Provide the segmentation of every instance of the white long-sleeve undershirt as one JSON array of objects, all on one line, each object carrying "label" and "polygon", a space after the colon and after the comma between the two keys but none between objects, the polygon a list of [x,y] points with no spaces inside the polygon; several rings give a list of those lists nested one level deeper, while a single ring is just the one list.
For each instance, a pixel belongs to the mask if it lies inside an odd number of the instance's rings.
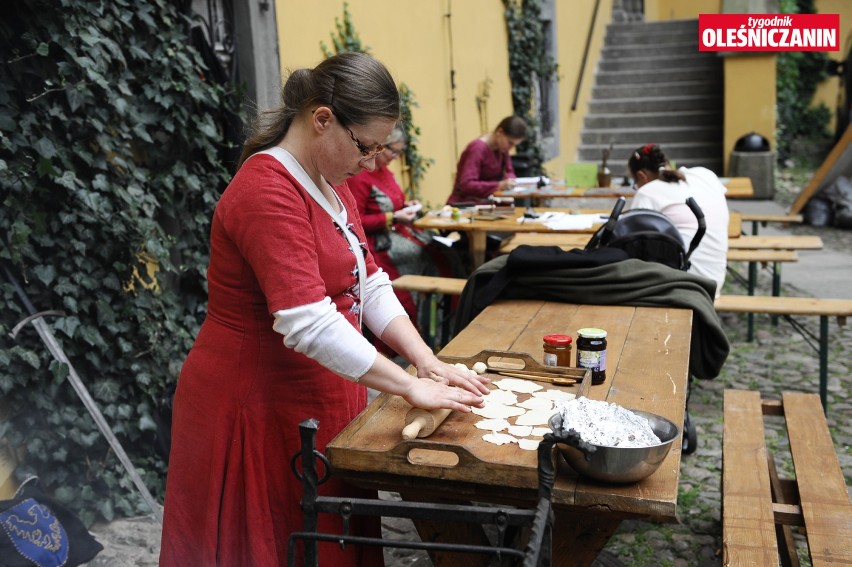
[{"label": "white long-sleeve undershirt", "polygon": [[[349,380],[358,381],[373,365],[378,354],[376,348],[338,312],[330,297],[326,296],[322,301],[274,312],[273,329],[284,336],[284,346],[306,355],[328,369]],[[395,317],[407,315],[393,292],[390,280],[385,272],[379,270],[366,280],[364,293],[361,294],[364,323],[377,337],[381,337],[386,327]]]}]

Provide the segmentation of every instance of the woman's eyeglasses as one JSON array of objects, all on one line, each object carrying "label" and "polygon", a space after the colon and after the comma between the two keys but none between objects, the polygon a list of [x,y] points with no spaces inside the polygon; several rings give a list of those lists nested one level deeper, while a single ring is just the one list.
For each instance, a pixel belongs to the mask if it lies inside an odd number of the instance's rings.
[{"label": "woman's eyeglasses", "polygon": [[376,144],[373,148],[364,145],[350,129],[341,122],[341,126],[347,131],[350,137],[357,147],[362,156],[362,160],[369,160],[375,158],[380,153],[386,149],[384,145],[380,144]]}]

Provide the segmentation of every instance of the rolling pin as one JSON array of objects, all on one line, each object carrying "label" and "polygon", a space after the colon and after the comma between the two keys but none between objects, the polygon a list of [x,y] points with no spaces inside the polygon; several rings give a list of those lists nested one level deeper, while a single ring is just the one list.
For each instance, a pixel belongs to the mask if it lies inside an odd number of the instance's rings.
[{"label": "rolling pin", "polygon": [[406,425],[402,431],[402,437],[406,440],[411,440],[420,437],[426,437],[432,434],[439,425],[445,420],[452,410],[448,409],[428,410],[417,408],[411,408],[407,413],[405,421]]}]

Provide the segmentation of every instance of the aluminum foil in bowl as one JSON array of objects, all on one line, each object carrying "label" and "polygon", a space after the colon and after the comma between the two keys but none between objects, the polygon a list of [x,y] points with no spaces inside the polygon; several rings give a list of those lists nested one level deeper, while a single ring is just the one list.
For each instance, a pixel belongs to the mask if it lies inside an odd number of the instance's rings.
[{"label": "aluminum foil in bowl", "polygon": [[557,441],[558,449],[565,459],[578,473],[600,481],[615,483],[632,483],[643,479],[655,472],[666,457],[673,443],[681,434],[680,428],[668,419],[652,413],[638,410],[629,410],[647,419],[655,433],[661,440],[660,444],[644,447],[618,447],[592,444],[584,442],[575,430],[564,431],[562,427],[562,417],[560,413],[555,414],[549,419],[549,424]]}]

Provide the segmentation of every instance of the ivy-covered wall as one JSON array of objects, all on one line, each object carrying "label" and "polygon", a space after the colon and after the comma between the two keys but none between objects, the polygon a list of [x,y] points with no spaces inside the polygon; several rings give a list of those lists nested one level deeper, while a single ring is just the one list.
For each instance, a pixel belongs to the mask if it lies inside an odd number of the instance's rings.
[{"label": "ivy-covered wall", "polygon": [[[208,228],[214,204],[230,177],[240,96],[231,85],[217,83],[202,55],[205,43],[191,40],[188,4],[168,0],[8,0],[0,28],[0,261],[38,310],[60,310],[61,314],[46,318],[63,349],[153,494],[162,496],[166,464],[156,425],[205,311]],[[38,474],[44,486],[90,521],[100,516],[147,512],[127,475],[67,381],[68,368],[54,361],[32,327],[24,327],[13,340],[8,332],[29,313],[0,269],[0,393],[9,411],[0,428],[0,436],[17,448],[23,471]],[[149,278],[148,267],[158,265],[156,280]]]}]

